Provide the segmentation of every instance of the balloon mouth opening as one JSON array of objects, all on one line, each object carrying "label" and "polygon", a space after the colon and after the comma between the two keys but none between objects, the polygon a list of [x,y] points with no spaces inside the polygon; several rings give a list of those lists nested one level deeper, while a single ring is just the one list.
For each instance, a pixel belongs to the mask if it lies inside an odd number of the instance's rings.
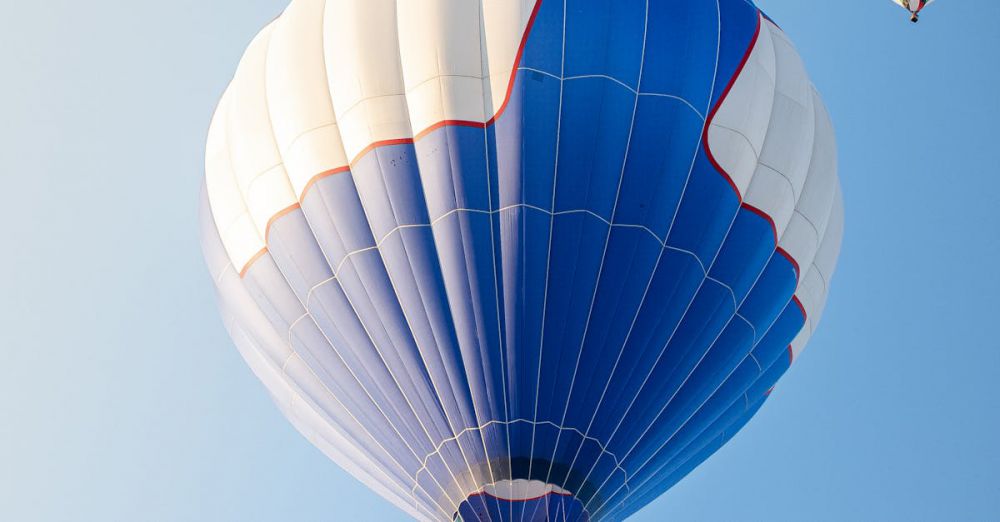
[{"label": "balloon mouth opening", "polygon": [[538,480],[518,479],[504,479],[484,486],[478,491],[469,494],[453,517],[455,522],[465,522],[522,520],[541,521],[572,519],[585,521],[590,519],[583,503],[571,492],[557,485]]},{"label": "balloon mouth opening", "polygon": [[565,496],[574,496],[570,492],[556,485],[542,482],[537,480],[516,479],[514,480],[501,480],[493,484],[487,485],[477,492],[471,494],[468,498],[476,496],[486,496],[509,502],[522,502],[534,500],[550,495]]}]

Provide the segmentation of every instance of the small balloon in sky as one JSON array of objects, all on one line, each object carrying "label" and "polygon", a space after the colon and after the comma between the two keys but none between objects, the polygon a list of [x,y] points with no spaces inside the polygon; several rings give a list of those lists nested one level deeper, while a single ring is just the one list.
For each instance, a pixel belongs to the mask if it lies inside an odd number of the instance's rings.
[{"label": "small balloon in sky", "polygon": [[935,0],[892,0],[897,4],[908,10],[911,14],[910,20],[915,23],[919,21],[919,16],[921,12],[926,6]]}]

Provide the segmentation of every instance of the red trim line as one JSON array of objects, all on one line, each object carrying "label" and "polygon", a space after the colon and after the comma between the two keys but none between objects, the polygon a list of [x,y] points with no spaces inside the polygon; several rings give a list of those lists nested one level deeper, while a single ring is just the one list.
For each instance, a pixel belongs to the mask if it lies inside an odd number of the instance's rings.
[{"label": "red trim line", "polygon": [[352,166],[359,162],[365,155],[375,149],[380,147],[396,145],[411,144],[414,142],[414,138],[400,138],[396,139],[392,139],[377,141],[370,144],[361,150],[350,162],[350,166]]},{"label": "red trim line", "polygon": [[779,246],[780,247],[776,247],[776,253],[786,258],[792,265],[796,275],[796,283],[798,283],[801,275],[799,264],[797,262],[786,250]]},{"label": "red trim line", "polygon": [[[808,320],[808,315],[803,305],[797,296],[793,294],[792,301],[798,308],[803,317],[804,321]],[[794,357],[791,343],[787,348],[789,356],[789,364],[793,363]]]},{"label": "red trim line", "polygon": [[270,218],[265,226],[265,232],[264,239],[266,245],[269,241],[269,233],[272,226],[277,219],[301,207],[299,203],[295,203],[279,211],[274,215]]},{"label": "red trim line", "polygon": [[746,203],[741,203],[741,208],[744,208],[753,213],[766,220],[770,227],[776,246],[778,242],[778,237],[775,223],[771,216],[762,210],[756,207]]},{"label": "red trim line", "polygon": [[306,184],[300,194],[298,199],[300,203],[303,201],[307,193],[317,181],[326,177],[340,173],[350,171],[350,166],[343,166],[328,170],[322,172],[313,176]]},{"label": "red trim line", "polygon": [[796,282],[798,282],[800,277],[801,272],[799,264],[791,255],[788,251],[778,245],[779,241],[775,223],[772,217],[762,210],[746,203],[742,203],[741,207],[757,215],[768,222],[771,229],[773,239],[776,245],[776,253],[782,256],[788,260],[792,266],[796,276]]},{"label": "red trim line", "polygon": [[262,256],[267,251],[268,233],[273,222],[298,207],[304,199],[307,193],[320,179],[343,172],[349,172],[354,165],[366,154],[379,147],[403,144],[411,144],[427,135],[434,130],[447,126],[461,126],[479,128],[485,128],[493,124],[502,114],[508,106],[526,44],[543,0],[537,0],[532,10],[521,38],[510,75],[504,99],[500,107],[490,119],[483,123],[466,120],[443,120],[431,125],[415,134],[413,138],[404,138],[376,141],[363,148],[348,164],[324,171],[310,178],[298,197],[299,202],[281,210],[269,219],[265,229],[265,246],[252,257],[244,266],[240,273],[241,278],[245,275],[250,265]]},{"label": "red trim line", "polygon": [[793,294],[792,300],[799,309],[802,315],[804,320],[808,320],[808,315],[803,305],[797,296]]},{"label": "red trim line", "polygon": [[266,246],[262,248],[250,258],[240,271],[239,275],[241,279],[245,276],[251,265],[255,262],[261,257],[268,251]]},{"label": "red trim line", "polygon": [[708,135],[709,129],[714,118],[744,69],[754,49],[760,33],[761,25],[761,17],[758,10],[757,22],[754,34],[749,45],[736,70],[725,88],[716,104],[710,112],[703,129],[702,142],[707,157],[711,164],[720,172],[731,187],[741,202],[743,198],[738,188],[733,181],[731,177],[718,162],[712,153],[708,140]]},{"label": "red trim line", "polygon": [[443,120],[426,128],[418,133],[414,137],[414,141],[417,141],[421,139],[431,132],[446,126],[457,126],[477,128],[485,128],[487,124],[479,122],[467,120]]},{"label": "red trim line", "polygon": [[[736,70],[706,120],[702,136],[702,142],[708,160],[725,179],[739,199],[741,207],[765,219],[770,226],[776,247],[776,253],[784,257],[791,263],[796,276],[796,284],[801,276],[801,270],[797,261],[784,249],[779,246],[779,239],[775,223],[772,217],[764,211],[743,201],[743,196],[731,177],[713,155],[708,138],[708,132],[712,122],[747,64],[759,38],[761,27],[764,19],[770,20],[762,11],[758,10],[757,23],[753,37]],[[792,299],[799,308],[805,319],[807,315],[804,307],[794,293]],[[789,353],[791,359],[791,349],[789,345]]]},{"label": "red trim line", "polygon": [[507,108],[515,82],[517,69],[519,68],[527,40],[538,14],[542,0],[538,0],[535,5],[530,15],[515,57],[514,63],[503,102],[492,118],[487,121],[485,125],[490,125],[494,123]]},{"label": "red trim line", "polygon": [[244,265],[239,274],[241,278],[243,278],[251,265],[268,251],[269,234],[272,226],[276,220],[301,207],[299,203],[295,203],[279,211],[269,219],[265,226],[264,240],[265,246],[251,257]]}]

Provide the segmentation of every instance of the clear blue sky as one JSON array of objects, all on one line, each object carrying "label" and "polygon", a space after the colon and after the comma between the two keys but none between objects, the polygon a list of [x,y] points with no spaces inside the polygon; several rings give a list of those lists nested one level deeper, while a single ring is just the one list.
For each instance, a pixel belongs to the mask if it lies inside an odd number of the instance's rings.
[{"label": "clear blue sky", "polygon": [[[217,99],[250,37],[281,10],[285,0],[180,0],[157,2],[51,0],[10,2],[0,20],[0,157],[0,215],[4,223],[0,275],[0,519],[14,521],[95,520],[401,520],[403,516],[328,461],[282,418],[232,346],[219,320],[196,238],[196,205],[207,125]],[[819,1],[760,0],[796,43],[835,120],[847,213],[846,237],[825,320],[804,354],[779,384],[771,400],[740,435],[685,480],[638,515],[635,520],[1000,520],[1000,304],[1000,141],[1000,1],[944,0],[931,6],[916,27],[888,0]]]}]

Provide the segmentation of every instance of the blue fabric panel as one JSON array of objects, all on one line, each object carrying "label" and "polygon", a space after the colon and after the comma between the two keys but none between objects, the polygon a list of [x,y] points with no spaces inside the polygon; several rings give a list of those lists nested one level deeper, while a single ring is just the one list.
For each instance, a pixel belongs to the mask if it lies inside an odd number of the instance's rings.
[{"label": "blue fabric panel", "polygon": [[666,241],[668,245],[694,253],[706,267],[711,265],[736,216],[740,203],[738,198],[729,185],[707,160],[703,150],[699,150],[697,156],[669,235]]},{"label": "blue fabric panel", "polygon": [[692,301],[704,278],[700,265],[692,256],[666,249],[661,256],[648,290],[645,304],[640,311],[616,368],[608,381],[605,398],[598,407],[590,434],[600,440],[608,440],[617,429],[636,400],[639,391],[649,379],[650,370],[666,355],[664,349]]},{"label": "blue fabric panel", "polygon": [[593,0],[586,2],[568,4],[566,15],[566,47],[565,76],[600,75],[615,78],[633,89],[637,89],[642,54],[646,5],[645,0]]},{"label": "blue fabric panel", "polygon": [[538,403],[537,419],[561,423],[574,374],[573,370],[580,351],[583,334],[587,324],[598,276],[602,268],[604,251],[609,229],[606,224],[586,214],[575,213],[556,216],[553,221],[547,293],[545,297],[544,330],[540,369],[541,385],[538,396],[544,399]]},{"label": "blue fabric panel", "polygon": [[549,1],[542,1],[535,17],[534,23],[525,45],[521,63],[521,67],[541,70],[559,76],[562,69],[564,23],[569,7],[567,2]]},{"label": "blue fabric panel", "polygon": [[[335,268],[341,264],[348,253],[375,246],[375,241],[351,174],[346,172],[323,177],[317,181],[301,202],[301,207],[316,241],[322,250],[330,266]],[[279,225],[276,221],[272,231]]]},{"label": "blue fabric panel", "polygon": [[748,295],[741,305],[740,314],[753,324],[760,337],[782,311],[793,295],[797,282],[794,271],[790,263],[782,255],[772,255],[756,284],[753,291]]},{"label": "blue fabric panel", "polygon": [[576,383],[570,395],[570,403],[565,421],[569,425],[590,428],[597,418],[598,406],[603,404],[606,392],[610,389],[611,378],[622,359],[632,358],[624,349],[626,340],[633,330],[633,325],[643,299],[650,297],[646,289],[663,249],[660,244],[646,232],[635,228],[613,228],[611,234],[603,272],[591,315],[586,338],[582,344],[576,371]]},{"label": "blue fabric panel", "polygon": [[698,147],[702,125],[699,115],[684,103],[674,98],[651,96],[640,96],[638,102],[633,130],[630,138],[628,159],[626,164],[615,218],[616,222],[636,224],[647,227],[662,240],[670,228],[692,166],[692,159]]},{"label": "blue fabric panel", "polygon": [[430,220],[436,220],[446,213],[457,208],[487,211],[492,208],[490,199],[492,191],[490,172],[488,168],[487,143],[487,134],[482,128],[463,126],[445,126],[437,131],[428,134],[414,144],[421,179],[426,197]]},{"label": "blue fabric panel", "polygon": [[755,404],[734,406],[727,416],[713,431],[717,435],[705,439],[706,443],[688,448],[680,458],[681,462],[674,466],[661,468],[656,475],[655,479],[642,485],[643,492],[624,506],[611,501],[602,509],[595,508],[595,516],[606,517],[612,520],[620,520],[632,514],[653,500],[675,484],[729,441],[759,410],[765,401],[762,397]]},{"label": "blue fabric panel", "polygon": [[514,419],[533,419],[537,386],[545,287],[548,265],[547,261],[549,232],[552,219],[547,213],[521,207],[516,207],[501,212],[501,230],[500,239],[503,249],[504,312],[507,318],[504,335],[507,349],[510,416]]},{"label": "blue fabric panel", "polygon": [[[720,74],[716,76],[716,59],[720,50],[719,31],[720,18],[715,6],[707,2],[692,2],[688,0],[662,0],[649,3],[649,22],[646,34],[646,51],[640,92],[656,93],[672,95],[686,100],[706,116],[710,98],[714,99],[713,86],[717,77],[725,80],[726,72],[720,69]],[[738,46],[739,34],[732,34],[736,41],[726,45]],[[728,11],[732,2],[719,2]],[[684,70],[684,75],[676,72]]]},{"label": "blue fabric panel", "polygon": [[732,225],[726,240],[718,254],[710,272],[710,276],[723,282],[733,290],[736,301],[741,304],[760,275],[775,250],[774,236],[769,223],[753,212],[741,209]]},{"label": "blue fabric panel", "polygon": [[713,341],[735,311],[729,291],[714,281],[706,280],[658,362],[653,366],[646,386],[637,397],[631,410],[625,415],[621,428],[609,444],[616,449],[629,450],[644,436],[651,423],[666,406],[697,364],[703,358]]},{"label": "blue fabric panel", "polygon": [[636,96],[613,81],[602,78],[584,78],[564,82],[557,176],[555,181],[556,193],[554,210],[558,212],[586,209],[610,222],[622,171]]}]

